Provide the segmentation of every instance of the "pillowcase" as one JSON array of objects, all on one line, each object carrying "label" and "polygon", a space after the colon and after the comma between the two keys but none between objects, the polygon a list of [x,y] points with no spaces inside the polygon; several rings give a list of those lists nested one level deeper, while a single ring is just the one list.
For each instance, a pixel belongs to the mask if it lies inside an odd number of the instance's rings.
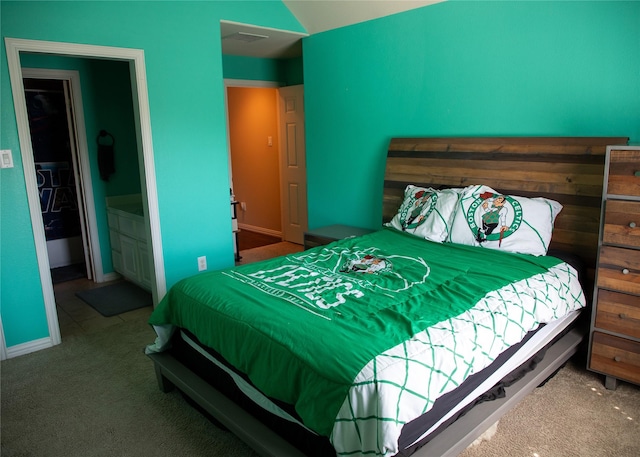
[{"label": "pillowcase", "polygon": [[483,247],[539,256],[546,255],[551,238],[555,219],[562,209],[562,205],[556,201],[540,197],[530,198],[500,194],[488,186],[470,186],[463,191],[459,204],[455,212],[449,239],[453,243]]},{"label": "pillowcase", "polygon": [[454,189],[437,190],[430,188],[423,188],[412,185],[408,185],[405,190],[403,202],[394,218],[384,225],[436,242],[442,242],[447,239],[452,218],[459,201],[460,193]]}]

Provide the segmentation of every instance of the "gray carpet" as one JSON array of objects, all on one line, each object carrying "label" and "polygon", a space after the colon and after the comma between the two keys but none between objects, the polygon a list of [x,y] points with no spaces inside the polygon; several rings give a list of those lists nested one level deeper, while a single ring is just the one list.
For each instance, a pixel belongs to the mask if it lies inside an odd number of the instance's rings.
[{"label": "gray carpet", "polygon": [[[164,394],[158,390],[152,364],[142,352],[143,347],[155,338],[145,319],[130,321],[93,333],[72,338],[56,347],[1,362],[1,455],[5,457],[40,456],[52,457],[193,456],[255,457],[254,452],[228,432],[218,429],[194,410],[175,392]],[[605,391],[599,376],[584,369],[581,364],[570,363],[545,385],[528,396],[523,403],[500,421],[496,435],[490,440],[465,451],[461,457],[543,457],[600,456],[637,457],[640,453],[640,388],[623,382],[616,391]]]},{"label": "gray carpet", "polygon": [[[154,340],[155,335],[143,317],[94,332],[66,339],[59,346],[1,362],[0,368],[1,409],[0,426],[1,445],[0,454],[4,457],[167,457],[186,456],[257,457],[253,451],[228,432],[220,430],[189,406],[177,392],[163,394],[158,390],[151,361],[143,353],[143,348]],[[492,438],[464,451],[460,457],[637,457],[640,453],[640,387],[622,382],[615,392],[604,389],[601,376],[585,370],[583,362],[571,361],[554,378],[528,396],[499,422],[496,433]],[[269,255],[259,253],[259,248],[253,251],[252,260],[261,260]],[[301,247],[281,245],[282,254]]]},{"label": "gray carpet", "polygon": [[175,457],[181,456],[200,457],[210,456],[253,457],[254,453],[231,434],[217,428],[187,404],[178,392],[163,394],[158,390],[152,363],[143,353],[144,346],[152,342],[155,335],[144,318],[125,322],[91,334],[76,336],[55,347],[5,361],[1,365],[1,456],[6,457]]},{"label": "gray carpet", "polygon": [[105,317],[113,316],[144,307],[152,306],[152,294],[134,284],[127,281],[121,281],[114,284],[97,288],[89,289],[78,292],[75,294]]},{"label": "gray carpet", "polygon": [[545,385],[536,389],[498,423],[497,432],[490,440],[469,448],[459,457],[635,457],[640,456],[640,387],[621,382],[617,390],[611,391],[604,388],[602,377],[584,369],[584,364],[572,360]]}]

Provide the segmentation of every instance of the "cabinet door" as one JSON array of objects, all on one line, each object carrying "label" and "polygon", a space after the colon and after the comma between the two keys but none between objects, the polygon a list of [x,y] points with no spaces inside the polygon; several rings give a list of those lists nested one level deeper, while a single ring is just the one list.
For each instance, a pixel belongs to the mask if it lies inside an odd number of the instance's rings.
[{"label": "cabinet door", "polygon": [[122,257],[120,252],[118,251],[113,250],[112,253],[112,260],[114,271],[119,272],[117,273],[123,274],[122,263]]},{"label": "cabinet door", "polygon": [[148,249],[146,244],[138,242],[139,266],[139,280],[141,285],[146,289],[151,290],[152,280],[152,272],[150,258]]},{"label": "cabinet door", "polygon": [[126,236],[122,235],[120,236],[121,254],[121,262],[122,274],[126,277],[130,278],[135,281],[137,281],[139,276],[138,267],[138,249],[136,240]]},{"label": "cabinet door", "polygon": [[120,235],[117,231],[113,230],[109,230],[109,234],[111,246],[112,251],[120,252],[121,250],[120,239]]}]

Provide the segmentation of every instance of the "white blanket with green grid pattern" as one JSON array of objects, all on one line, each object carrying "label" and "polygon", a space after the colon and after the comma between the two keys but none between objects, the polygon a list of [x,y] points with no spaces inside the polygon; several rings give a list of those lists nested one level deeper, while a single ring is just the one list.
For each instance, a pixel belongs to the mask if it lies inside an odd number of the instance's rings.
[{"label": "white blanket with green grid pattern", "polygon": [[392,456],[398,452],[398,441],[403,425],[423,414],[432,407],[436,399],[460,385],[467,377],[484,369],[504,350],[522,340],[527,332],[585,306],[585,299],[574,269],[564,262],[547,271],[489,293],[471,309],[459,316],[442,322],[416,335],[411,339],[386,351],[371,361],[358,375],[338,414],[331,438],[338,455],[359,456]]}]

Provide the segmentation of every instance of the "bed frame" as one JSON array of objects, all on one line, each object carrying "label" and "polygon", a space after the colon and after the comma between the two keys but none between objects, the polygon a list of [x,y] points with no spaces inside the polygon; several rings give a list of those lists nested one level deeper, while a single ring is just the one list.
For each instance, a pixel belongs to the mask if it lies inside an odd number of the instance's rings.
[{"label": "bed frame", "polygon": [[[384,182],[383,221],[390,220],[402,202],[403,192],[407,184],[438,188],[485,184],[502,193],[524,196],[543,196],[561,202],[565,207],[557,218],[551,248],[578,255],[585,263],[587,274],[583,286],[586,293],[592,289],[597,251],[597,240],[600,223],[600,207],[606,146],[627,144],[628,139],[621,137],[519,137],[515,138],[395,138],[390,141]],[[577,352],[584,338],[585,330],[576,326],[549,348],[543,361],[532,371],[506,389],[506,397],[478,405],[413,454],[417,457],[456,456],[535,388],[553,374]],[[169,353],[149,354],[154,363],[159,386],[163,393],[177,387],[259,454],[266,457],[303,457],[303,453],[201,379]]]}]

